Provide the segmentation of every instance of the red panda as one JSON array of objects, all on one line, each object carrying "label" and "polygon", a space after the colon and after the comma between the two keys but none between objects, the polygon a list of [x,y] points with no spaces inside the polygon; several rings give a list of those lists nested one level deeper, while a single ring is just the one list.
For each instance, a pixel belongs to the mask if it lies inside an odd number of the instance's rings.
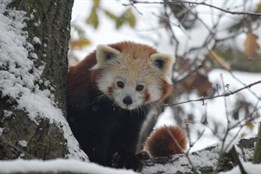
[{"label": "red panda", "polygon": [[172,90],[172,85],[170,75],[174,60],[172,57],[166,54],[159,53],[153,48],[149,46],[132,42],[121,42],[116,44],[106,45],[99,45],[95,51],[89,55],[81,62],[77,65],[69,69],[67,82],[68,86],[67,93],[67,107],[68,121],[73,132],[81,147],[86,153],[91,161],[107,166],[118,168],[127,168],[137,170],[141,167],[141,163],[135,154],[140,129],[148,113],[154,106],[158,105],[169,96]]}]

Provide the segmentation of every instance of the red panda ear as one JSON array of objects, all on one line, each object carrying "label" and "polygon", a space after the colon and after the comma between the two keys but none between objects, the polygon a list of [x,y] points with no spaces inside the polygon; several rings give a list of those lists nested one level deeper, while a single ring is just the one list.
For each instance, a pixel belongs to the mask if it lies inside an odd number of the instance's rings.
[{"label": "red panda ear", "polygon": [[96,49],[96,57],[97,63],[89,70],[95,70],[100,68],[104,66],[105,63],[106,65],[106,62],[116,58],[120,55],[120,52],[117,50],[109,46],[105,45],[98,45]]},{"label": "red panda ear", "polygon": [[171,84],[172,83],[171,80],[170,76],[173,64],[174,64],[175,60],[175,58],[169,55],[160,53],[155,53],[150,56],[150,60],[151,60],[153,65],[159,69],[162,73],[163,78],[169,83]]}]

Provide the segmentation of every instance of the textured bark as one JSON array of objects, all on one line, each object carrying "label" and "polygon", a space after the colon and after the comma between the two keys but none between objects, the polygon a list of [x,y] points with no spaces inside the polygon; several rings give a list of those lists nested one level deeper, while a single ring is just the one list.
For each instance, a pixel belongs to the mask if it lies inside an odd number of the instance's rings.
[{"label": "textured bark", "polygon": [[261,123],[259,123],[259,131],[257,137],[257,141],[254,153],[253,162],[253,163],[258,164],[260,164],[261,162]]},{"label": "textured bark", "polygon": [[[28,42],[33,43],[32,41],[35,36],[39,38],[42,42],[42,44],[33,44],[34,48],[33,52],[38,55],[38,61],[39,67],[44,61],[46,64],[42,76],[42,81],[49,80],[55,89],[55,90],[49,89],[52,90],[58,105],[64,112],[66,107],[65,98],[66,98],[65,91],[67,68],[68,64],[67,57],[68,43],[70,36],[70,23],[73,0],[64,1],[62,0],[47,0],[43,1],[25,0],[15,0],[10,5],[10,7],[15,7],[16,9],[26,11],[28,16],[31,20],[26,21],[27,25],[27,29],[29,38]],[[34,17],[30,17],[31,13]]]},{"label": "textured bark", "polygon": [[[35,63],[36,66],[45,65],[41,78],[41,82],[35,82],[42,90],[47,89],[51,91],[53,95],[58,108],[60,108],[66,116],[66,101],[65,88],[66,90],[67,58],[68,42],[70,35],[70,23],[73,0],[64,1],[62,0],[46,0],[42,1],[30,0],[15,0],[9,4],[8,8],[13,8],[27,12],[26,16],[29,17],[26,22],[27,26],[25,29],[28,33],[28,42],[33,44],[34,48],[34,50],[28,50],[37,54],[38,58]],[[37,120],[38,124],[34,121],[30,120],[26,111],[17,109],[17,104],[12,98],[1,96],[1,90],[0,92],[0,127],[4,128],[2,134],[0,137],[0,159],[15,159],[19,157],[27,159],[37,158],[44,159],[49,159],[61,157],[65,157],[68,151],[64,134],[58,124],[51,124],[49,120],[44,118]],[[37,37],[41,40],[41,44],[37,43],[33,43],[33,37]],[[5,117],[5,110],[11,111],[12,114],[8,117]],[[26,146],[20,143],[21,139],[27,142]],[[50,85],[42,85],[45,81],[50,81]],[[30,53],[28,59],[31,59]]]}]

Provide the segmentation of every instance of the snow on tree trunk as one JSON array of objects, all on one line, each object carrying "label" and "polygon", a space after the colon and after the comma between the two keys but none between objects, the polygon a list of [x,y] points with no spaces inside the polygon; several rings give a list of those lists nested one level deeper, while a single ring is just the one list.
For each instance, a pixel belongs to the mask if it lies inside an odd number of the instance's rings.
[{"label": "snow on tree trunk", "polygon": [[43,159],[64,158],[68,157],[87,160],[87,156],[79,149],[78,143],[72,135],[71,131],[65,118],[66,114],[66,91],[67,58],[68,42],[70,35],[70,23],[73,0],[64,1],[60,0],[31,1],[23,0],[0,0],[0,101],[0,159],[10,159],[23,158],[27,159],[38,158]]}]

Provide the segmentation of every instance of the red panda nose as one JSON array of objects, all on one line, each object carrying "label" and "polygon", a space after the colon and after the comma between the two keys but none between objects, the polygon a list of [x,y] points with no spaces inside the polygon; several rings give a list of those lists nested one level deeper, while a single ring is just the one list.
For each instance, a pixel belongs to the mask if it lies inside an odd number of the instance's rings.
[{"label": "red panda nose", "polygon": [[131,97],[130,96],[127,96],[123,99],[123,103],[127,105],[131,105],[132,103],[133,102]]}]

